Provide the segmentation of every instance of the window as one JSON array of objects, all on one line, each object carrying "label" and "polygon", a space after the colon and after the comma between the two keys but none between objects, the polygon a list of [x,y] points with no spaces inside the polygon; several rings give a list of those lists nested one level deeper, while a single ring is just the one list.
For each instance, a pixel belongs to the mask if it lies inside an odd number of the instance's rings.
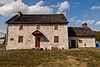
[{"label": "window", "polygon": [[19,28],[19,30],[23,30],[23,25],[20,25]]},{"label": "window", "polygon": [[54,43],[59,43],[59,36],[54,36]]},{"label": "window", "polygon": [[54,28],[54,30],[58,30],[58,25],[55,25]]},{"label": "window", "polygon": [[40,29],[40,25],[37,25],[37,29]]},{"label": "window", "polygon": [[23,36],[18,36],[18,43],[23,43]]},{"label": "window", "polygon": [[82,40],[79,40],[79,43],[82,43]]}]

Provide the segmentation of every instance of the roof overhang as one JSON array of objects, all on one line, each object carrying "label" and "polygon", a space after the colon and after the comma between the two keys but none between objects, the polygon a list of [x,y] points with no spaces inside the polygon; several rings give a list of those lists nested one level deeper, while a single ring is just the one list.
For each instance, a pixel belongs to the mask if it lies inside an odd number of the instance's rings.
[{"label": "roof overhang", "polygon": [[39,35],[44,35],[39,31],[37,30],[32,33],[34,36]]}]

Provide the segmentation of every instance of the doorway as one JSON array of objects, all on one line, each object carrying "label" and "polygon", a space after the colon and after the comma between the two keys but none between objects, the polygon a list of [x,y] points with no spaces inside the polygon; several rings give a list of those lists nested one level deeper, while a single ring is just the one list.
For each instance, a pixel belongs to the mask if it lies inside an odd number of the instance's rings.
[{"label": "doorway", "polygon": [[36,48],[40,48],[40,38],[36,38],[35,40]]},{"label": "doorway", "polygon": [[76,43],[75,40],[71,40],[71,48],[75,48],[76,47]]}]

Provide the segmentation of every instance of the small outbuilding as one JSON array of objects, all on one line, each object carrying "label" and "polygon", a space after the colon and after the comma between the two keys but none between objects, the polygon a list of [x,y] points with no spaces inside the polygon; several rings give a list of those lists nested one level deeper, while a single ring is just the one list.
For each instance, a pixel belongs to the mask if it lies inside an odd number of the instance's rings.
[{"label": "small outbuilding", "polygon": [[0,40],[0,44],[4,44],[5,38],[6,37],[1,37]]},{"label": "small outbuilding", "polygon": [[81,26],[83,27],[68,27],[68,32],[69,46],[70,48],[81,47],[96,47],[95,42],[95,38],[96,34],[88,27],[87,28],[87,24],[86,23]]}]

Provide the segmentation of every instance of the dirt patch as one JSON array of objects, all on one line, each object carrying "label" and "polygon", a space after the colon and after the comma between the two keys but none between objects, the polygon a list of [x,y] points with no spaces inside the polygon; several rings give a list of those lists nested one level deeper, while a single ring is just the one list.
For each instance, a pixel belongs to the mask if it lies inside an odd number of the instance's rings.
[{"label": "dirt patch", "polygon": [[86,67],[88,65],[84,62],[82,62],[75,60],[79,57],[67,56],[68,60],[67,60],[70,66],[71,65],[73,67]]}]

